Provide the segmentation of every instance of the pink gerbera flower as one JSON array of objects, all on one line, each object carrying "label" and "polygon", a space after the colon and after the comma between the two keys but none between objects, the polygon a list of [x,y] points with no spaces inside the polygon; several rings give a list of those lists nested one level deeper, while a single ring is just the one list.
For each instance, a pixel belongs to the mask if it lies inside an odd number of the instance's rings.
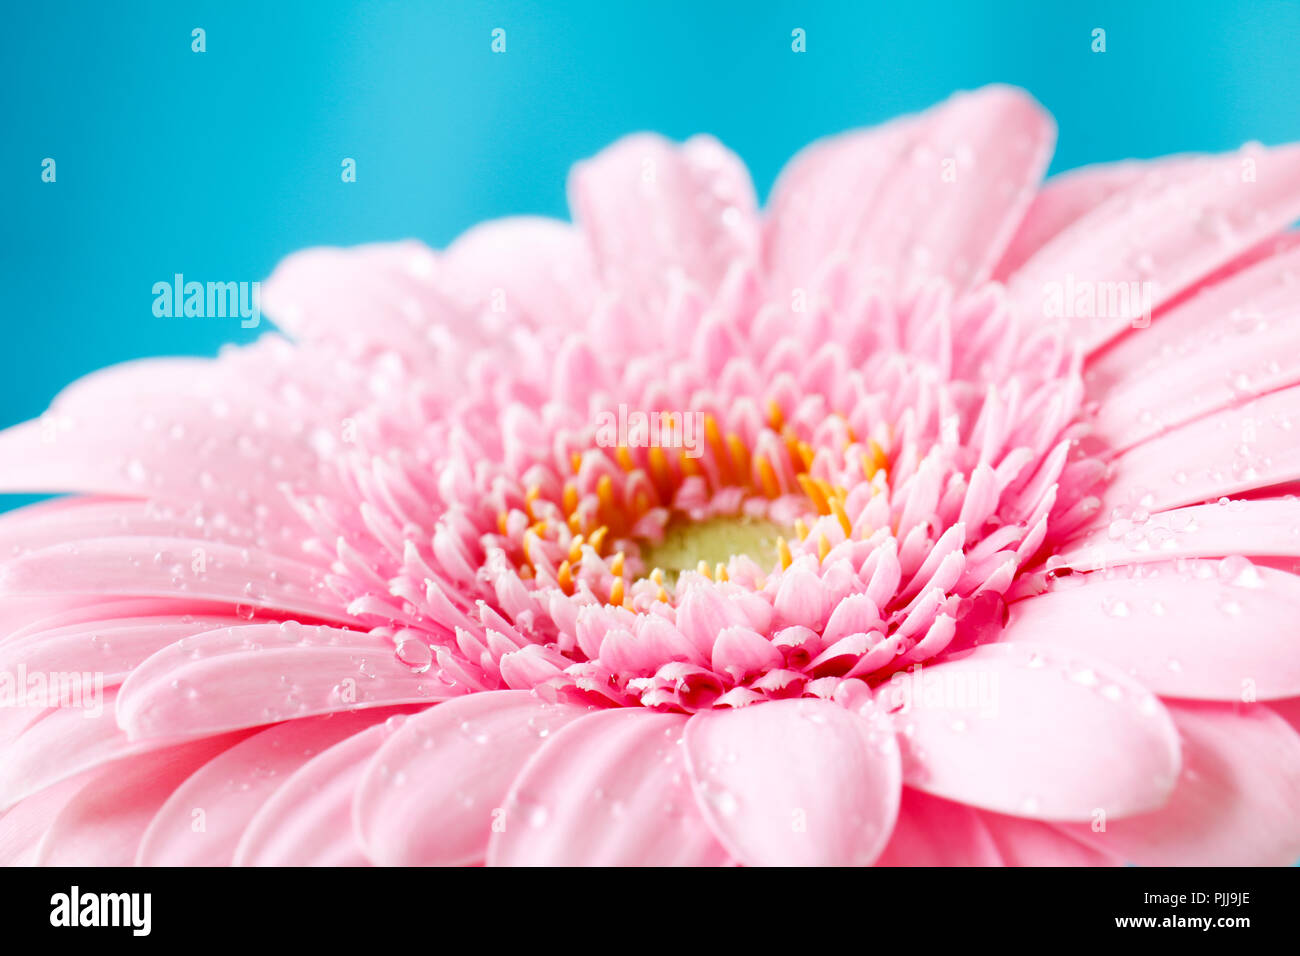
[{"label": "pink gerbera flower", "polygon": [[284,332],[209,361],[166,359],[105,370],[69,388],[43,419],[0,434],[0,488],[77,494],[0,518],[0,673],[57,684],[81,674],[103,681],[102,718],[61,698],[0,711],[0,858],[9,863],[276,864],[919,864],[1290,863],[1300,856],[1300,654],[1295,646],[1300,468],[1300,250],[1287,228],[1300,214],[1300,150],[1283,148],[1093,167],[1041,184],[1054,137],[1052,122],[1023,92],[993,86],[924,113],[815,144],[792,161],[760,215],[745,168],[715,140],[630,136],[576,169],[570,188],[577,226],[532,218],[487,223],[437,255],[415,242],[296,254],[268,281],[263,303]]}]

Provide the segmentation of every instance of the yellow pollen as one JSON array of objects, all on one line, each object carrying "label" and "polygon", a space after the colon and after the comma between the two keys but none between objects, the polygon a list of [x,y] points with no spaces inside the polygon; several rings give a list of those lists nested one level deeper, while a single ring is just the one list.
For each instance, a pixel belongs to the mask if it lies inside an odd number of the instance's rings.
[{"label": "yellow pollen", "polygon": [[729,576],[726,564],[721,562],[716,565],[715,574],[715,578],[717,581],[724,582],[729,580]]},{"label": "yellow pollen", "polygon": [[614,579],[613,583],[610,589],[609,604],[617,606],[624,604],[624,580],[620,577]]},{"label": "yellow pollen", "polygon": [[562,590],[567,594],[571,594],[573,586],[572,571],[569,560],[565,560],[561,564],[557,572],[557,582]]},{"label": "yellow pollen", "polygon": [[602,525],[589,537],[588,542],[596,553],[600,554],[603,543],[608,532],[608,527]]},{"label": "yellow pollen", "polygon": [[525,511],[531,521],[535,521],[536,517],[533,512],[533,505],[540,495],[541,491],[540,486],[534,485],[528,488],[525,497]]},{"label": "yellow pollen", "polygon": [[799,540],[802,541],[807,538],[809,531],[807,526],[802,519],[795,519],[794,524],[794,529]]},{"label": "yellow pollen", "polygon": [[618,462],[623,469],[630,472],[636,468],[635,462],[633,460],[628,446],[617,446],[616,457]]},{"label": "yellow pollen", "polygon": [[579,534],[573,538],[568,554],[568,560],[571,564],[575,564],[580,560],[581,554],[581,549],[584,539],[583,535]]},{"label": "yellow pollen", "polygon": [[831,545],[825,534],[820,534],[818,543],[819,561],[824,561],[831,550]]},{"label": "yellow pollen", "polygon": [[570,515],[574,512],[578,505],[579,501],[579,494],[575,483],[571,480],[566,482],[563,490],[562,507],[565,514]]},{"label": "yellow pollen", "polygon": [[706,578],[712,580],[712,572],[708,563],[704,560],[700,560],[697,565],[696,571]]},{"label": "yellow pollen", "polygon": [[779,558],[783,569],[789,568],[793,559],[789,546],[785,538],[782,537],[777,540],[777,549]]},{"label": "yellow pollen", "polygon": [[617,577],[623,577],[625,556],[623,551],[619,551],[612,559],[610,563],[610,570],[613,575]]}]

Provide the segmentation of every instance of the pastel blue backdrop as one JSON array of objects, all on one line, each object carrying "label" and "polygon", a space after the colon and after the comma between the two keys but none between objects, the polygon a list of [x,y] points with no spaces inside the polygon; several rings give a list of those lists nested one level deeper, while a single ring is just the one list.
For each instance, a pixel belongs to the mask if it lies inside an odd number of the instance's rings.
[{"label": "pastel blue backdrop", "polygon": [[[1300,4],[1257,0],[1078,3],[986,2],[711,3],[698,0],[535,2],[237,2],[31,3],[10,5],[0,40],[0,316],[0,427],[40,414],[60,387],[98,366],[149,354],[207,354],[260,333],[229,319],[155,319],[150,286],[179,272],[205,281],[265,278],[280,257],[303,246],[417,237],[439,247],[481,219],[516,213],[565,215],[565,170],[627,131],[652,128],[679,139],[700,130],[714,133],[747,160],[762,197],[787,157],[815,137],[922,108],[955,90],[999,80],[1027,87],[1056,115],[1061,131],[1053,172],[1095,161],[1300,139]],[[340,181],[343,157],[357,159],[357,182]],[[491,30],[506,29],[506,53],[491,52]],[[807,52],[791,52],[791,30],[806,30]],[[194,27],[206,30],[206,53],[190,51]],[[1106,53],[1091,51],[1093,28],[1106,29]],[[45,157],[57,162],[57,182],[40,181]]]}]

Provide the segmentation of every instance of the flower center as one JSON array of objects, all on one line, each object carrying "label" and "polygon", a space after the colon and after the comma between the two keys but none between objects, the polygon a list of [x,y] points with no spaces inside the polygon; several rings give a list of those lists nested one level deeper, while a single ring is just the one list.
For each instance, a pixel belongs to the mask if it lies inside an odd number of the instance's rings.
[{"label": "flower center", "polygon": [[660,541],[643,544],[641,551],[641,563],[651,570],[645,575],[654,578],[657,570],[667,587],[671,588],[681,572],[693,570],[717,580],[726,580],[731,560],[740,557],[747,558],[765,570],[771,570],[781,560],[780,545],[793,531],[769,520],[742,515],[738,516],[722,516],[696,521],[680,516],[671,518]]}]

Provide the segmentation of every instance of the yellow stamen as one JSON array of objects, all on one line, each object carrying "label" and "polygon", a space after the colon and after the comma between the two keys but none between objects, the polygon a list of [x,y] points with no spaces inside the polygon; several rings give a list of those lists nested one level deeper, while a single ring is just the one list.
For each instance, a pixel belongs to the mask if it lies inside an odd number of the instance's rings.
[{"label": "yellow stamen", "polygon": [[887,466],[888,462],[888,456],[886,452],[876,440],[872,439],[868,441],[868,446],[873,458],[873,461],[877,468],[883,468]]},{"label": "yellow stamen", "polygon": [[706,561],[700,560],[697,565],[696,571],[706,578],[712,580],[712,573],[710,567]]},{"label": "yellow stamen", "polygon": [[846,538],[851,538],[852,534],[852,524],[845,510],[844,504],[840,501],[838,495],[829,502],[831,513],[835,516],[843,530]]},{"label": "yellow stamen", "polygon": [[782,537],[777,540],[777,551],[783,569],[789,568],[793,559],[789,546],[785,538]]},{"label": "yellow stamen", "polygon": [[611,513],[614,505],[613,498],[613,485],[611,476],[607,474],[601,476],[597,484],[597,495],[602,513],[607,516]]},{"label": "yellow stamen", "polygon": [[635,469],[636,465],[632,458],[630,451],[628,446],[617,446],[616,455],[617,461],[624,470],[629,472]]},{"label": "yellow stamen", "polygon": [[661,494],[669,490],[671,478],[669,471],[665,454],[662,448],[658,446],[652,446],[648,452],[648,459],[649,475],[653,484]]},{"label": "yellow stamen", "polygon": [[774,469],[767,456],[760,456],[757,461],[757,466],[760,483],[763,493],[769,499],[778,497],[780,493],[780,486]]},{"label": "yellow stamen", "polygon": [[726,439],[734,469],[733,473],[739,481],[743,481],[750,473],[750,458],[749,451],[742,439],[733,433],[728,435]]},{"label": "yellow stamen", "polygon": [[827,508],[824,514],[830,514],[830,502],[837,497],[836,492],[832,485],[824,479],[813,479],[822,493],[823,497],[827,503]]},{"label": "yellow stamen", "polygon": [[824,561],[830,552],[831,548],[830,542],[823,533],[819,537],[818,548],[820,561]]},{"label": "yellow stamen", "polygon": [[829,507],[824,494],[819,484],[806,474],[802,473],[797,476],[797,480],[806,495],[813,504],[819,514],[829,514]]},{"label": "yellow stamen", "polygon": [[625,556],[623,551],[618,551],[610,563],[610,570],[613,575],[617,577],[623,577]]},{"label": "yellow stamen", "polygon": [[557,582],[562,590],[567,594],[571,594],[573,588],[572,569],[569,561],[565,560],[561,564],[557,572]]},{"label": "yellow stamen", "polygon": [[724,582],[729,580],[729,576],[726,564],[720,562],[716,565],[715,578],[717,581]]},{"label": "yellow stamen", "polygon": [[806,539],[809,532],[808,528],[804,521],[801,519],[795,519],[794,525],[794,529],[799,540],[802,541]]},{"label": "yellow stamen", "polygon": [[624,582],[622,578],[615,578],[615,579],[610,589],[609,604],[617,606],[624,604]]},{"label": "yellow stamen", "polygon": [[777,402],[773,399],[769,399],[768,404],[768,416],[769,424],[772,430],[778,432],[782,429],[784,422],[783,414]]},{"label": "yellow stamen", "polygon": [[588,542],[596,553],[600,554],[603,543],[608,531],[608,527],[602,525],[593,533],[589,537]]},{"label": "yellow stamen", "polygon": [[713,453],[715,462],[718,469],[720,482],[724,485],[729,484],[729,473],[726,449],[716,421],[712,415],[706,415],[705,420],[705,431],[706,439]]}]

